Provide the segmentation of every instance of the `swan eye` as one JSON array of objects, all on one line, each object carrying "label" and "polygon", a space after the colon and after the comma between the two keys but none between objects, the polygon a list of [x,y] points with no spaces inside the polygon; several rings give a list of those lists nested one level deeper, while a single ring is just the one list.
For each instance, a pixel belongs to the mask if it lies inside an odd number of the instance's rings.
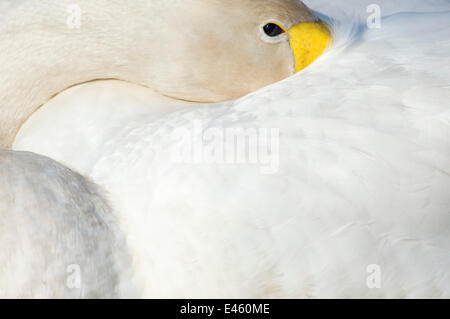
[{"label": "swan eye", "polygon": [[275,37],[285,32],[280,26],[274,23],[269,23],[265,25],[264,26],[263,28],[265,33],[270,37]]}]

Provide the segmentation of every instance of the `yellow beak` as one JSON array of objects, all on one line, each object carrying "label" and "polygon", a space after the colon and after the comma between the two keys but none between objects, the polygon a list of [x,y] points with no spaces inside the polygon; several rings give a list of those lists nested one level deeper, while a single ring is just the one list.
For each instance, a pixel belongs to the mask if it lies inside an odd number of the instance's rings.
[{"label": "yellow beak", "polygon": [[303,23],[295,25],[288,30],[288,34],[291,48],[293,52],[295,65],[295,72],[299,72],[308,66],[318,58],[327,49],[330,44],[332,39],[330,30],[325,22],[318,22],[316,23]]}]

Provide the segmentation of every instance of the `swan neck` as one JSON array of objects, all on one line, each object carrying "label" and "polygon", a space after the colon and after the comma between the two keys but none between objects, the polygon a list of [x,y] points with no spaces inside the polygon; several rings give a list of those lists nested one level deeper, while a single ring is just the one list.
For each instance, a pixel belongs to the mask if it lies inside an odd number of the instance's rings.
[{"label": "swan neck", "polygon": [[[130,28],[135,29],[138,21],[130,22],[136,24],[125,30],[118,22],[127,9],[118,2],[92,1],[77,0],[77,7],[73,8],[73,1],[28,0],[13,8],[0,25],[0,148],[10,148],[18,131],[24,122],[42,105],[55,95],[67,88],[77,84],[97,79],[120,79],[137,83],[143,82],[139,74],[143,72],[128,62],[136,60],[127,49],[133,46],[129,41]],[[134,45],[144,40],[137,34],[133,35]],[[81,15],[78,25],[76,17],[78,7]],[[120,13],[117,17],[112,14]]]}]

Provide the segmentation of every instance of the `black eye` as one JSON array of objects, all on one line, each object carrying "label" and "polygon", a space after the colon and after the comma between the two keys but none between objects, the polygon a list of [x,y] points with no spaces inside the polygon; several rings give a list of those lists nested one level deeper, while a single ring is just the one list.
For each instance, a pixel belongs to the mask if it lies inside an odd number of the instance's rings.
[{"label": "black eye", "polygon": [[283,33],[284,31],[281,27],[274,23],[269,23],[265,25],[264,25],[263,29],[266,34],[271,37],[275,37]]}]

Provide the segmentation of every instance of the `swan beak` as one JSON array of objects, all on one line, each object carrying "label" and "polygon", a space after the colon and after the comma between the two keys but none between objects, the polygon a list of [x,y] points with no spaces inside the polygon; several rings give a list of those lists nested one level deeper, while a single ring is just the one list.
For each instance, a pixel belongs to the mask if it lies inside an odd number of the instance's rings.
[{"label": "swan beak", "polygon": [[288,35],[291,48],[293,52],[295,65],[295,72],[301,71],[312,63],[320,56],[321,56],[331,43],[332,39],[330,29],[326,23],[322,22],[318,22],[314,23],[302,23],[295,25],[288,30]]}]

